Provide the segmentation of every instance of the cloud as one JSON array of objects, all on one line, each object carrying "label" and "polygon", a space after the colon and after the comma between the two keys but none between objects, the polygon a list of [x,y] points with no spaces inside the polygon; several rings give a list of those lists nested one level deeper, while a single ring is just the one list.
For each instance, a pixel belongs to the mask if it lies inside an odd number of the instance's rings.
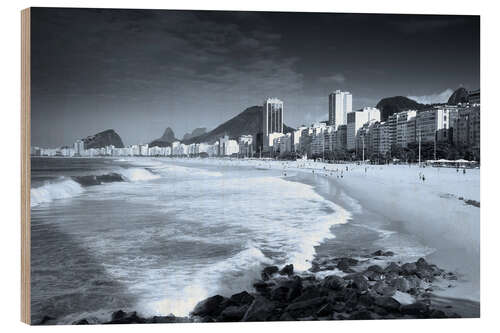
[{"label": "cloud", "polygon": [[343,83],[346,79],[344,75],[340,73],[336,73],[331,75],[325,76],[319,78],[320,83],[325,84]]},{"label": "cloud", "polygon": [[434,94],[418,96],[407,96],[407,97],[416,101],[419,103],[423,104],[444,103],[448,101],[449,97],[453,94],[453,90],[449,88],[443,91],[444,92]]}]

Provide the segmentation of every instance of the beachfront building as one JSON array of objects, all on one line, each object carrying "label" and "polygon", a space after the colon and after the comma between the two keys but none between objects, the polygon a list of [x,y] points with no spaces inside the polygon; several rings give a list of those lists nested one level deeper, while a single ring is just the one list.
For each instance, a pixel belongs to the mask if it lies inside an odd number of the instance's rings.
[{"label": "beachfront building", "polygon": [[148,144],[143,144],[141,145],[140,146],[140,155],[143,156],[149,156],[148,153]]},{"label": "beachfront building", "polygon": [[334,127],[335,130],[341,125],[347,124],[347,114],[352,111],[352,96],[350,92],[337,90],[330,94],[328,98],[329,102],[329,115],[328,124]]},{"label": "beachfront building", "polygon": [[283,110],[284,106],[282,101],[277,98],[269,98],[264,101],[263,108],[263,132],[264,138],[272,133],[283,133]]},{"label": "beachfront building", "polygon": [[252,157],[254,153],[253,144],[253,136],[251,135],[241,135],[238,140],[239,146],[239,153],[241,157]]},{"label": "beachfront building", "polygon": [[230,156],[234,154],[238,154],[239,152],[239,145],[237,141],[231,139],[226,135],[219,139],[219,156]]},{"label": "beachfront building", "polygon": [[477,90],[473,90],[468,92],[469,104],[473,106],[475,105],[479,105],[480,103],[480,91],[478,88]]},{"label": "beachfront building", "polygon": [[480,157],[480,107],[477,105],[468,107],[459,110],[455,124],[453,140],[455,144],[463,146],[470,147],[476,159]]},{"label": "beachfront building", "polygon": [[308,127],[302,126],[301,126],[292,132],[292,144],[291,142],[292,147],[292,151],[296,153],[300,153],[301,151],[301,144],[300,146],[302,134],[306,129]]},{"label": "beachfront building", "polygon": [[407,110],[409,111],[404,111],[391,115],[388,120],[390,126],[391,144],[394,144],[404,148],[406,148],[409,142],[415,142],[415,130],[411,127],[412,125],[416,126],[416,120],[417,110]]},{"label": "beachfront building", "polygon": [[263,151],[266,152],[274,152],[274,140],[284,135],[283,133],[275,132],[274,133],[270,133],[266,136],[263,137],[264,140],[263,145]]},{"label": "beachfront building", "polygon": [[83,156],[84,151],[85,149],[84,145],[84,141],[82,140],[77,140],[74,144],[74,155],[77,156]]},{"label": "beachfront building", "polygon": [[364,109],[351,112],[347,114],[347,138],[346,147],[347,151],[352,151],[356,150],[356,138],[358,130],[362,127],[365,123],[373,121],[380,121],[380,112],[377,108],[369,107],[362,108]]},{"label": "beachfront building", "polygon": [[421,140],[421,142],[447,141],[451,139],[450,132],[451,124],[456,116],[457,110],[455,109],[444,107],[434,108],[434,109],[421,112],[418,113],[416,119],[416,140]]}]

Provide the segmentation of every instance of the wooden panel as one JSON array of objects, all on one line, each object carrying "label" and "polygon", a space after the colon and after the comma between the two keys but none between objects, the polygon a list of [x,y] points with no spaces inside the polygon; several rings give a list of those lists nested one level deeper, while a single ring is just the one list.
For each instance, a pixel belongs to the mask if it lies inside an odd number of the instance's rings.
[{"label": "wooden panel", "polygon": [[30,8],[21,11],[21,111],[21,320],[27,324],[31,324],[30,280],[30,257],[31,252],[30,241],[31,236],[30,211],[30,169],[30,134],[31,130],[30,125],[30,109],[31,105],[30,90],[30,22]]}]

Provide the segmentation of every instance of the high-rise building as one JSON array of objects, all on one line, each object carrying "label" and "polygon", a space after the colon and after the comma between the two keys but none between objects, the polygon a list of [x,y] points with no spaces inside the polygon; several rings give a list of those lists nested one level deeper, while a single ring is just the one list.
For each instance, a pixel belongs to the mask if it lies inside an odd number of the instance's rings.
[{"label": "high-rise building", "polygon": [[272,133],[283,133],[283,101],[276,98],[269,98],[264,101],[263,110],[263,136],[265,137]]},{"label": "high-rise building", "polygon": [[346,149],[349,151],[356,150],[356,138],[357,132],[365,123],[373,121],[380,121],[380,112],[377,108],[369,107],[362,108],[364,109],[351,112],[347,114],[347,145]]},{"label": "high-rise building", "polygon": [[82,140],[77,140],[74,144],[74,152],[75,156],[83,156],[84,154],[84,141]]},{"label": "high-rise building", "polygon": [[344,92],[337,90],[329,95],[329,125],[334,126],[335,131],[339,125],[347,124],[347,114],[352,112],[352,96],[350,92]]}]

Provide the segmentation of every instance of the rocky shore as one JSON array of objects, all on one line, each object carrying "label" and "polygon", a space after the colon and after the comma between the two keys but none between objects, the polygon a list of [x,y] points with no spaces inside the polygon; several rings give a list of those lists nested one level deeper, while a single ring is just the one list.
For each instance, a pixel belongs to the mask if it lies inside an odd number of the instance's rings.
[{"label": "rocky shore", "polygon": [[[436,282],[443,282],[452,288],[451,281],[458,279],[456,275],[445,271],[421,258],[416,261],[403,264],[388,260],[394,253],[378,250],[368,258],[358,259],[344,257],[338,258],[329,258],[313,261],[311,269],[307,272],[295,273],[293,265],[286,265],[280,269],[276,266],[265,267],[261,274],[261,279],[255,282],[253,292],[242,291],[229,297],[216,295],[199,302],[188,317],[177,317],[173,315],[144,318],[134,312],[115,311],[107,324],[153,323],[214,322],[257,321],[329,320],[411,319],[420,318],[460,318],[451,305],[444,306],[435,306],[432,301],[432,293]],[[82,319],[73,324],[94,324],[90,320]],[[373,265],[378,259],[384,265]],[[327,273],[323,279],[319,273]]]}]

